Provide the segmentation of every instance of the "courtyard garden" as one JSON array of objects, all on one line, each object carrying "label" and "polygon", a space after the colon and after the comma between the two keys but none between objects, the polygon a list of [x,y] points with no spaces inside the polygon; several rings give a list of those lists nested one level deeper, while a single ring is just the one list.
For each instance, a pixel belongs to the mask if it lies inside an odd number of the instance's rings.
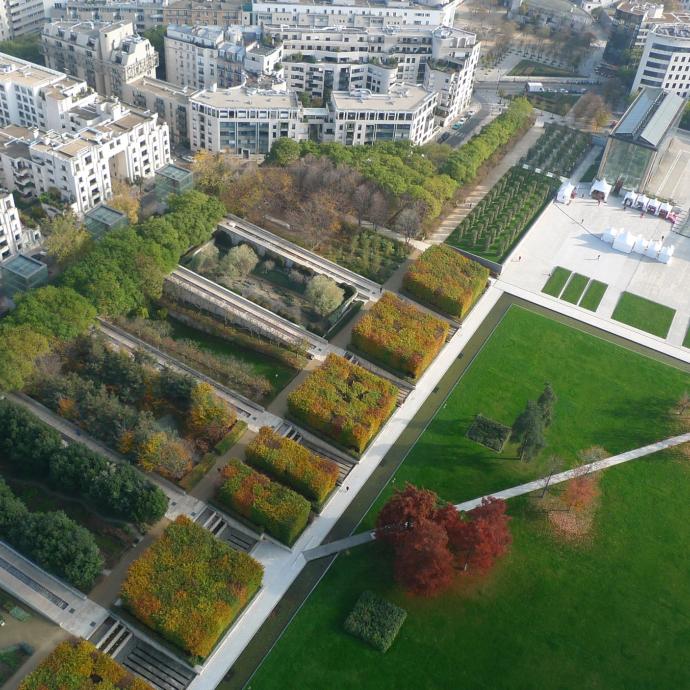
[{"label": "courtyard garden", "polygon": [[[274,688],[286,674],[297,673],[304,688],[457,687],[460,677],[463,685],[511,690],[521,687],[563,687],[599,687],[617,690],[686,686],[690,680],[687,664],[668,661],[682,658],[690,604],[684,596],[687,574],[683,545],[690,537],[684,507],[690,499],[687,462],[671,450],[602,472],[597,511],[589,533],[580,541],[567,541],[553,529],[538,499],[519,498],[509,502],[513,547],[488,576],[460,575],[451,589],[436,598],[415,598],[393,584],[390,550],[378,543],[353,549],[337,559],[250,683],[254,690]],[[409,482],[432,490],[453,504],[545,475],[558,457],[563,468],[576,463],[579,452],[598,444],[612,455],[677,433],[677,418],[668,413],[690,383],[690,375],[658,361],[521,308],[511,307],[408,455],[357,531],[371,528],[380,509],[395,488]],[[539,397],[546,380],[557,394],[545,449],[531,462],[519,462],[511,442],[499,453],[469,439],[466,434],[478,414],[511,427],[528,400]],[[345,621],[366,589],[408,612],[405,622],[385,656],[348,634]]]},{"label": "courtyard garden", "polygon": [[565,177],[569,177],[590,149],[592,142],[591,135],[565,126],[550,123],[545,125],[544,132],[530,149],[523,161],[527,165]]},{"label": "courtyard garden", "polygon": [[403,282],[404,289],[417,300],[456,319],[463,319],[487,286],[490,271],[477,262],[469,259],[445,245],[436,245],[427,249],[418,260],[411,265],[404,277]]},{"label": "courtyard garden", "polygon": [[552,92],[544,93],[529,93],[525,96],[530,103],[536,108],[548,112],[560,115],[566,115],[580,96],[577,94],[567,94]]},{"label": "courtyard garden", "polygon": [[514,166],[506,173],[461,222],[447,239],[447,243],[472,253],[499,263],[504,260],[512,248],[551,199],[559,184],[558,179]]},{"label": "courtyard garden", "polygon": [[611,318],[662,338],[666,338],[676,312],[671,308],[657,303],[629,292],[622,292]]},{"label": "courtyard garden", "polygon": [[551,77],[573,77],[578,76],[575,72],[565,69],[528,59],[523,59],[509,71],[507,76]]}]

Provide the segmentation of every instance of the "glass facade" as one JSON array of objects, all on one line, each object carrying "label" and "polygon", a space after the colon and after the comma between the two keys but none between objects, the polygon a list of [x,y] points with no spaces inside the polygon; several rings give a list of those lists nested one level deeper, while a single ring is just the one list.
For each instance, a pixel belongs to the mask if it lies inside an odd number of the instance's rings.
[{"label": "glass facade", "polygon": [[623,185],[627,188],[639,191],[646,182],[646,176],[656,152],[651,149],[610,137],[608,145],[608,150],[599,176],[614,186],[618,180],[622,180]]}]

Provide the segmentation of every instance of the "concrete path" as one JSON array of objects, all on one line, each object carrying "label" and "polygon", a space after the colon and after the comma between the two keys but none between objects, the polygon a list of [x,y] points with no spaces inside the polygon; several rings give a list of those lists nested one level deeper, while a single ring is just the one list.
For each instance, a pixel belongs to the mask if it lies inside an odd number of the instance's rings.
[{"label": "concrete path", "polygon": [[352,535],[344,539],[328,543],[305,551],[303,555],[306,561],[310,561],[316,559],[326,557],[334,554],[362,544],[369,543],[375,539],[375,531],[371,531]]}]

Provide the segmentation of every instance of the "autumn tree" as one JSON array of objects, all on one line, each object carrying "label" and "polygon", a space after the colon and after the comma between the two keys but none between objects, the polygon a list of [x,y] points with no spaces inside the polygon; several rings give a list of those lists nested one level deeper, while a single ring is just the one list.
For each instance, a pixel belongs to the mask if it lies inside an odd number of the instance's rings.
[{"label": "autumn tree", "polygon": [[475,570],[486,571],[492,567],[497,559],[506,553],[513,541],[508,527],[510,518],[507,514],[507,503],[503,500],[491,497],[482,499],[481,505],[467,512],[469,519],[466,523],[469,537],[464,539],[464,544],[468,567]]},{"label": "autumn tree", "polygon": [[679,416],[684,416],[690,406],[690,395],[686,389],[678,400],[676,404],[676,414]]},{"label": "autumn tree", "polygon": [[93,241],[89,234],[72,212],[56,216],[48,223],[44,227],[46,238],[44,244],[47,254],[55,260],[60,266],[64,266],[84,256],[88,251]]},{"label": "autumn tree", "polygon": [[394,229],[405,237],[406,244],[419,236],[421,229],[419,213],[415,209],[409,208],[404,208],[398,215],[394,224]]},{"label": "autumn tree", "polygon": [[599,495],[598,473],[583,473],[568,481],[563,496],[563,502],[568,508],[576,511],[580,511],[589,507],[595,502]]},{"label": "autumn tree", "polygon": [[197,445],[206,449],[218,443],[233,425],[236,419],[236,414],[234,409],[216,394],[212,387],[206,383],[197,383],[191,391],[190,404],[187,416],[187,427],[192,436],[196,439]]},{"label": "autumn tree", "polygon": [[136,187],[119,180],[115,180],[113,184],[113,195],[108,202],[109,206],[125,214],[131,224],[136,224],[139,218],[140,202],[140,195]]},{"label": "autumn tree", "polygon": [[404,539],[407,531],[414,528],[420,521],[429,519],[436,507],[439,498],[434,492],[419,488],[411,484],[407,483],[403,489],[396,490],[393,495],[383,507],[379,513],[376,523],[376,538],[395,545]]}]

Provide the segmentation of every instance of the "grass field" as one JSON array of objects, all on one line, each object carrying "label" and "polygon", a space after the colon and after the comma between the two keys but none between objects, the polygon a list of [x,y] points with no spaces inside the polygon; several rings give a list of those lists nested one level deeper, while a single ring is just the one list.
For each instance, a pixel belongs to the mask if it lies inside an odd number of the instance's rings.
[{"label": "grass field", "polygon": [[579,306],[594,312],[597,310],[605,293],[608,286],[604,283],[596,280],[592,280],[586,290],[580,301]]},{"label": "grass field", "polygon": [[676,310],[628,292],[623,292],[612,315],[613,319],[647,332],[662,338],[666,338]]},{"label": "grass field", "polygon": [[688,329],[684,338],[683,342],[683,346],[689,348],[690,348],[690,325],[689,323]]},{"label": "grass field", "polygon": [[553,66],[527,59],[523,59],[511,70],[509,71],[507,76],[523,76],[546,77],[572,77],[578,75],[572,71]]},{"label": "grass field", "polygon": [[544,293],[554,297],[559,297],[572,272],[558,265],[552,272],[546,283],[542,289]]},{"label": "grass field", "polygon": [[[524,498],[510,503],[514,548],[487,581],[464,580],[450,593],[430,600],[406,597],[393,583],[389,556],[377,545],[362,547],[340,556],[249,685],[254,690],[275,690],[288,678],[299,678],[300,689],[468,688],[506,690],[536,688],[630,690],[690,686],[690,665],[686,664],[689,609],[685,545],[690,539],[690,523],[685,516],[690,494],[690,465],[673,460],[668,453],[606,471],[602,481],[602,501],[591,543],[575,547],[559,543],[546,528],[543,516],[528,511]],[[518,307],[511,309],[437,414],[359,529],[372,525],[377,510],[393,489],[407,481],[436,490],[443,498],[456,502],[512,485],[541,474],[545,458],[556,453],[568,463],[580,449],[599,443],[614,454],[671,434],[667,410],[690,383],[688,374]],[[559,395],[552,427],[548,431],[549,448],[533,463],[518,463],[509,450],[498,455],[464,438],[468,426],[477,411],[510,425],[528,398],[536,398],[547,380]],[[390,652],[382,656],[343,632],[344,619],[363,589],[371,589],[407,609],[409,616]]]},{"label": "grass field", "polygon": [[579,99],[581,95],[575,94],[545,93],[540,94],[527,94],[527,98],[534,107],[541,110],[561,115],[565,115]]},{"label": "grass field", "polygon": [[588,277],[577,273],[572,275],[566,287],[561,294],[561,299],[573,304],[577,304],[579,301],[589,281]]}]

